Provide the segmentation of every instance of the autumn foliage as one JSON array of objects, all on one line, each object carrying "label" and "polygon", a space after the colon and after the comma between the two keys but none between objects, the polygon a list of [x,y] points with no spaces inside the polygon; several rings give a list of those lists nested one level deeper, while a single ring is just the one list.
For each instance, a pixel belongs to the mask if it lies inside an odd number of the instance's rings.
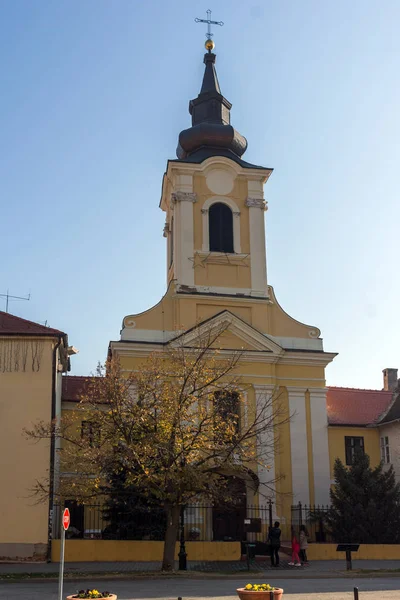
[{"label": "autumn foliage", "polygon": [[[118,360],[109,359],[101,376],[90,378],[75,411],[64,411],[61,419],[50,424],[40,423],[27,433],[30,438],[39,439],[53,437],[59,449],[54,485],[57,496],[85,502],[94,497],[112,493],[111,475],[123,474],[127,488],[134,486],[142,495],[147,495],[164,507],[167,517],[163,569],[172,569],[181,506],[194,501],[212,501],[228,496],[227,479],[232,476],[255,482],[258,467],[268,468],[278,442],[279,427],[288,418],[280,404],[278,393],[271,392],[253,405],[246,405],[247,384],[240,375],[243,351],[226,351],[221,348],[224,328],[212,328],[199,331],[195,346],[188,347],[178,338],[163,351],[154,353],[135,370],[129,373],[122,371]],[[37,482],[35,493],[42,498],[48,498],[49,487],[53,482],[50,476],[48,482]],[[267,495],[269,490],[259,490]]]}]

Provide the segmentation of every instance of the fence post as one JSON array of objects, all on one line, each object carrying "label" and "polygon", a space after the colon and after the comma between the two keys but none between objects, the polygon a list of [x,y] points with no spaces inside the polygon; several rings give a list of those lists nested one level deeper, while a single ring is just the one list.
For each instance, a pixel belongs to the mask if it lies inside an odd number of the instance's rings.
[{"label": "fence post", "polygon": [[179,570],[187,570],[187,555],[185,547],[185,534],[184,530],[185,520],[184,522],[185,516],[185,506],[182,505],[180,508],[180,550],[178,555],[179,561]]},{"label": "fence post", "polygon": [[298,503],[299,511],[299,522],[298,520],[299,527],[299,529],[302,524],[302,506],[301,502]]},{"label": "fence post", "polygon": [[269,499],[269,505],[268,510],[269,508],[269,525],[271,529],[273,525],[272,507],[272,501],[273,500]]}]

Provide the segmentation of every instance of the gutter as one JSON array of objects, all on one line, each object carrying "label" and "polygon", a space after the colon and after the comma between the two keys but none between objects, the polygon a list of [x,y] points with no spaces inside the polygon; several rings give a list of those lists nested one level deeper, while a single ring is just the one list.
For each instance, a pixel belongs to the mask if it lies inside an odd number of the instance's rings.
[{"label": "gutter", "polygon": [[[55,459],[55,437],[52,435],[50,443],[50,484],[49,495],[48,518],[48,538],[46,559],[47,563],[51,562],[52,538],[53,522],[53,509],[54,499],[55,477],[54,471]],[[57,365],[57,352],[63,340],[65,341],[65,334],[58,336],[58,341],[54,347],[52,361],[52,387],[51,410],[51,422],[53,422],[56,417],[56,387]]]}]

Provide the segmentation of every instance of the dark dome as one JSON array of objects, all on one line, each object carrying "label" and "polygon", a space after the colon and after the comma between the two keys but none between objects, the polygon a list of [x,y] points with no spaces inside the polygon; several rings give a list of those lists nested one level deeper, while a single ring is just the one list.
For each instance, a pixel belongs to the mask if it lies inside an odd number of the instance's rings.
[{"label": "dark dome", "polygon": [[210,156],[228,152],[240,158],[247,149],[247,140],[230,125],[230,115],[231,103],[222,96],[215,68],[216,55],[209,51],[204,57],[204,62],[206,66],[200,93],[196,99],[189,101],[189,111],[192,116],[192,127],[182,131],[179,135],[177,154],[178,159],[183,160],[202,148]]}]

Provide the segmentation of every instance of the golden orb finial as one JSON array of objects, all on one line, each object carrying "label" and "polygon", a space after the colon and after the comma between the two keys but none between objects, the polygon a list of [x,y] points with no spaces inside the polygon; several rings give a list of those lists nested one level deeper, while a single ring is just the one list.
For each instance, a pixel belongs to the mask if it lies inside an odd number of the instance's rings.
[{"label": "golden orb finial", "polygon": [[207,39],[205,43],[205,48],[210,52],[215,48],[215,44],[212,39]]}]

